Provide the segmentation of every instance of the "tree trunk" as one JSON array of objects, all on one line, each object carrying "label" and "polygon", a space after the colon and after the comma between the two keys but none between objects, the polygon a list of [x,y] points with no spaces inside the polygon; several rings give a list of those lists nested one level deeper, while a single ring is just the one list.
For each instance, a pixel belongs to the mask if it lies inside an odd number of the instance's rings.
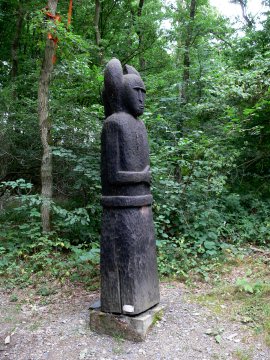
[{"label": "tree trunk", "polygon": [[242,12],[242,15],[249,29],[252,29],[254,24],[252,19],[249,18],[247,14],[247,1],[241,0],[231,0],[232,3],[236,4],[240,4]]},{"label": "tree trunk", "polygon": [[190,49],[192,41],[192,37],[193,23],[195,16],[196,10],[197,0],[191,0],[190,6],[189,21],[188,25],[187,26],[187,34],[184,47],[184,51],[183,70],[182,86],[181,93],[181,97],[183,102],[187,102],[188,100],[188,89],[190,77]]},{"label": "tree trunk", "polygon": [[[141,50],[142,46],[143,48],[143,31],[140,30],[142,29],[138,29],[137,32],[138,37],[139,41],[139,47],[140,51],[139,54],[139,58],[140,70],[144,70],[145,68],[146,62],[142,51]],[[142,14],[142,10],[144,5],[144,0],[140,0],[139,3],[137,14],[137,17],[140,18]]]},{"label": "tree trunk", "polygon": [[104,61],[103,56],[103,51],[101,47],[101,35],[99,26],[101,10],[101,5],[100,0],[95,0],[95,7],[94,24],[95,36],[96,44],[98,48],[98,54],[99,62],[101,65]]},{"label": "tree trunk", "polygon": [[12,43],[11,52],[12,60],[11,77],[14,78],[17,76],[18,70],[18,52],[19,44],[21,33],[23,21],[23,11],[21,2],[19,2],[18,9],[18,14],[16,26],[16,30],[14,38]]},{"label": "tree trunk", "polygon": [[[139,58],[140,70],[144,70],[146,64],[145,59],[143,55],[142,49],[143,45],[143,31],[139,28],[137,23],[142,14],[142,10],[144,5],[145,0],[139,0],[138,9],[137,7],[137,12],[134,11],[131,0],[129,3],[130,9],[133,25],[135,28],[136,33],[138,37],[138,42],[139,42],[137,51],[135,52],[138,54]],[[132,57],[128,56],[128,59]]]},{"label": "tree trunk", "polygon": [[246,6],[243,1],[240,1],[241,11],[242,9],[242,15],[247,24],[248,28],[251,29],[252,29],[253,25],[253,21],[248,17],[247,12]]},{"label": "tree trunk", "polygon": [[[52,153],[50,145],[50,133],[51,125],[49,121],[49,110],[48,106],[49,94],[49,88],[50,80],[53,69],[53,59],[55,52],[55,42],[51,39],[47,38],[43,61],[42,64],[39,82],[38,97],[38,107],[39,121],[43,151],[41,166],[41,194],[42,198],[41,215],[42,227],[43,233],[48,233],[51,229],[51,223],[50,219],[51,211],[51,204],[53,183],[52,174]],[[48,0],[48,4],[49,12],[55,16],[58,0]],[[49,22],[54,20],[48,20]]]}]

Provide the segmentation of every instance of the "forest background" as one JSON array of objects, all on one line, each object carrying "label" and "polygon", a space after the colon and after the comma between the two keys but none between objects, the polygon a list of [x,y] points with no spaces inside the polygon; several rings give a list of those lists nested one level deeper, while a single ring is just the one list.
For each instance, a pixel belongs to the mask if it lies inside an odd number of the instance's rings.
[{"label": "forest background", "polygon": [[139,69],[147,89],[146,111],[142,117],[148,130],[151,158],[153,205],[160,275],[187,278],[190,270],[206,276],[213,265],[251,246],[269,247],[270,233],[270,137],[270,1],[262,1],[265,11],[261,19],[247,13],[247,0],[233,0],[241,8],[243,16],[238,19],[237,29],[205,0],[162,1],[158,0],[73,0],[71,18],[71,1],[40,1],[0,0],[1,59],[0,65],[0,275],[7,284],[29,284],[40,275],[64,280],[84,281],[91,287],[96,286],[99,272],[99,241],[101,213],[99,164],[100,160],[100,134],[104,117],[101,95],[103,84],[103,72],[107,61],[114,57]]}]

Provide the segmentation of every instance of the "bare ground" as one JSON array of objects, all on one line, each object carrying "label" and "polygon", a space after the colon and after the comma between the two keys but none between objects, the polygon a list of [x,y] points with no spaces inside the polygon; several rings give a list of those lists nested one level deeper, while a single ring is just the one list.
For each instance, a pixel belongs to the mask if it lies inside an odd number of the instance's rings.
[{"label": "bare ground", "polygon": [[167,307],[163,317],[150,332],[145,342],[141,343],[134,343],[117,338],[95,334],[89,328],[89,305],[98,298],[98,292],[88,292],[79,286],[67,285],[57,289],[57,293],[47,296],[37,296],[35,289],[18,290],[15,295],[3,290],[0,294],[0,359],[17,360],[42,360],[109,359],[167,359],[188,360],[237,359],[270,360],[270,349],[264,345],[259,337],[255,337],[248,327],[240,322],[229,320],[223,317],[218,317],[206,307],[189,301],[190,290],[181,283],[161,283],[161,289],[162,303]]}]

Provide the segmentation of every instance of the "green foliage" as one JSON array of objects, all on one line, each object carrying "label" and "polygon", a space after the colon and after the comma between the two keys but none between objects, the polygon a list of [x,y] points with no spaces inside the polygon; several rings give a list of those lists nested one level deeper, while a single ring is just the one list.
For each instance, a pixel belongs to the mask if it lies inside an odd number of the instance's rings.
[{"label": "green foliage", "polygon": [[[154,208],[157,237],[161,244],[159,248],[164,256],[164,249],[167,256],[165,262],[169,264],[168,268],[175,262],[185,264],[188,268],[196,263],[196,257],[211,257],[216,256],[223,250],[230,246],[223,241],[228,230],[226,224],[230,216],[226,207],[226,197],[228,193],[226,186],[226,181],[237,154],[223,153],[215,141],[208,138],[201,132],[194,132],[184,139],[180,138],[174,146],[162,146],[161,153],[155,156],[152,162],[153,184],[153,190],[155,201]],[[171,273],[178,273],[175,268]]]},{"label": "green foliage", "polygon": [[[212,281],[210,280],[211,285],[208,290],[198,294],[191,294],[192,298],[207,306],[219,316],[225,316],[225,318],[241,322],[252,331],[256,334],[260,334],[268,345],[270,332],[269,322],[270,318],[270,308],[269,299],[270,289],[269,266],[267,261],[268,251],[259,253],[259,255],[253,254],[249,251],[249,255],[242,256],[242,259],[231,258],[231,263],[228,261],[226,266],[216,266],[210,274]],[[235,278],[235,274],[243,274],[243,277]]]},{"label": "green foliage", "polygon": [[[92,26],[96,2],[83,1],[75,3],[71,27],[67,28],[67,3],[59,2],[57,11],[61,16],[61,23],[48,22],[43,11],[44,1],[3,1],[0,5],[1,53],[0,74],[0,271],[3,277],[32,281],[32,277],[47,273],[61,279],[68,277],[77,280],[95,277],[98,272],[98,255],[101,212],[100,201],[100,134],[104,115],[101,98],[104,64],[113,56],[136,67],[141,73],[147,88],[146,110],[143,118],[148,130],[151,154],[152,188],[155,201],[153,205],[160,274],[186,278],[190,268],[207,278],[210,260],[216,262],[239,246],[252,243],[269,247],[270,236],[269,159],[269,116],[270,102],[269,81],[270,55],[269,48],[270,18],[267,12],[259,30],[255,27],[245,28],[240,36],[229,22],[212,9],[206,0],[197,1],[195,18],[191,20],[189,0],[168,5],[163,1],[146,0],[139,17],[138,1],[122,0],[118,2],[107,0],[101,2],[101,15],[99,20],[100,44],[96,43],[96,29]],[[45,236],[40,231],[40,174],[41,148],[37,115],[37,88],[42,56],[48,31],[58,38],[57,59],[50,85],[50,117],[51,125],[50,144],[53,154],[53,199],[51,203],[53,231]],[[21,29],[17,27],[20,11],[24,14]],[[187,66],[189,71],[187,83],[182,79]],[[186,85],[186,99],[181,96]],[[246,292],[244,283],[238,287]],[[188,50],[189,66],[185,59]]]},{"label": "green foliage", "polygon": [[[32,282],[35,277],[52,276],[61,280],[67,278],[78,281],[84,281],[91,284],[98,273],[99,250],[96,244],[92,243],[86,243],[78,245],[73,245],[67,240],[60,238],[54,233],[45,236],[40,233],[39,225],[32,222],[31,225],[22,225],[17,228],[10,229],[6,228],[1,230],[0,235],[2,242],[0,257],[0,275],[5,283],[21,284],[23,286]],[[16,241],[13,239],[16,235]]]},{"label": "green foliage", "polygon": [[[1,224],[0,233],[0,240],[2,245],[0,248],[0,276],[5,276],[5,281],[9,281],[11,275],[14,279],[15,283],[28,284],[34,275],[42,276],[47,275],[62,279],[67,277],[77,281],[83,280],[87,283],[91,282],[91,278],[98,274],[99,252],[99,248],[96,242],[98,238],[94,229],[91,233],[91,225],[89,220],[89,216],[85,208],[77,208],[69,211],[52,202],[51,204],[55,219],[54,230],[49,234],[44,235],[41,231],[40,216],[40,208],[42,201],[41,197],[37,195],[21,195],[17,197],[12,197],[9,206],[0,215]],[[16,182],[7,182],[1,183],[1,186],[8,187],[15,189],[19,187],[23,189],[27,188],[31,188],[31,184],[27,183],[21,179]]]},{"label": "green foliage", "polygon": [[237,287],[240,292],[245,291],[243,292],[254,294],[252,293],[261,292],[263,289],[263,283],[259,282],[253,283],[253,284],[249,282],[246,278],[239,278],[238,280],[237,278],[236,285]]}]

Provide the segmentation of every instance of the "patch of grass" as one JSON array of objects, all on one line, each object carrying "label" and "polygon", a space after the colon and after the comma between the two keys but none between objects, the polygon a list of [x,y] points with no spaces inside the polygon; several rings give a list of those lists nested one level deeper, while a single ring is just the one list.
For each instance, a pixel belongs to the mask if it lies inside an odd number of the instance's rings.
[{"label": "patch of grass", "polygon": [[43,323],[39,320],[38,320],[34,322],[29,326],[29,330],[34,332],[35,331],[39,329],[42,324]]},{"label": "patch of grass", "polygon": [[238,349],[240,350],[236,350],[235,355],[238,360],[252,360],[252,356],[249,352],[245,351]]},{"label": "patch of grass", "polygon": [[270,283],[267,282],[259,284],[261,285],[256,289],[256,284],[250,283],[251,288],[253,288],[255,292],[251,293],[241,291],[239,295],[239,290],[237,290],[236,295],[240,300],[242,305],[238,313],[242,317],[247,317],[252,319],[255,329],[257,333],[265,333],[266,336],[270,336]]},{"label": "patch of grass", "polygon": [[118,334],[117,334],[113,335],[113,336],[115,340],[118,345],[124,342],[125,340],[122,335]]},{"label": "patch of grass", "polygon": [[18,300],[18,296],[16,294],[12,294],[10,298],[10,302],[17,302]]},{"label": "patch of grass", "polygon": [[[270,279],[268,265],[256,257],[248,257],[246,261],[242,261],[238,263],[238,267],[234,267],[231,274],[223,272],[224,275],[220,275],[218,282],[212,281],[211,285],[207,287],[207,292],[202,294],[189,296],[191,300],[207,306],[212,311],[219,315],[226,315],[230,314],[231,319],[242,322],[253,329],[255,334],[262,334],[267,345],[270,346]],[[250,359],[244,357],[238,359]]]},{"label": "patch of grass", "polygon": [[265,342],[265,343],[269,348],[270,346],[270,336],[268,332],[265,336],[265,340],[264,338]]},{"label": "patch of grass", "polygon": [[44,286],[44,287],[39,288],[36,293],[38,294],[36,295],[47,296],[48,296],[56,294],[56,290],[55,289]]},{"label": "patch of grass", "polygon": [[9,315],[3,318],[3,320],[4,323],[11,323],[15,321],[16,321],[17,317],[16,317],[13,315]]},{"label": "patch of grass", "polygon": [[231,289],[227,286],[219,287],[221,286],[219,286],[204,294],[196,295],[189,295],[188,298],[202,305],[206,305],[209,309],[215,313],[215,314],[220,315],[227,309],[227,301],[232,299],[231,298],[231,292],[230,294]]},{"label": "patch of grass", "polygon": [[92,283],[86,286],[86,289],[90,291],[95,291],[99,289],[100,287],[100,283],[99,278],[95,278]]},{"label": "patch of grass", "polygon": [[157,322],[161,320],[163,315],[163,311],[162,310],[158,312],[154,315],[154,317],[152,322],[152,326],[154,326]]},{"label": "patch of grass", "polygon": [[[4,316],[1,320],[0,318],[0,323],[11,323],[11,324],[17,321],[18,317],[18,315],[21,311],[21,305],[19,304],[15,304],[17,305],[9,306],[9,307],[5,309]],[[1,325],[0,327],[1,329]]]},{"label": "patch of grass", "polygon": [[119,334],[116,334],[113,336],[117,345],[113,347],[113,349],[112,350],[115,355],[119,355],[123,353],[124,349],[123,351],[123,344],[125,341],[123,337]]}]

